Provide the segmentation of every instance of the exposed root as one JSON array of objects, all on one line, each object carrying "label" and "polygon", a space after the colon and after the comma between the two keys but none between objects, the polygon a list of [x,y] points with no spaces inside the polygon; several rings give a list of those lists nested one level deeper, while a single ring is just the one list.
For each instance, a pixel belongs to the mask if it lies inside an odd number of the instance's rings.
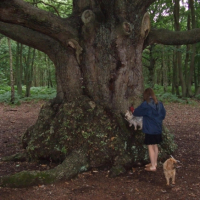
[{"label": "exposed root", "polygon": [[77,151],[74,151],[63,161],[64,162],[53,169],[44,171],[24,171],[17,173],[13,175],[9,175],[0,177],[0,186],[3,187],[17,187],[15,188],[21,187],[34,186],[32,185],[50,184],[56,182],[62,179],[69,179],[75,176],[82,171],[84,171],[88,169],[89,168],[87,160],[87,158],[84,151],[82,149]]}]

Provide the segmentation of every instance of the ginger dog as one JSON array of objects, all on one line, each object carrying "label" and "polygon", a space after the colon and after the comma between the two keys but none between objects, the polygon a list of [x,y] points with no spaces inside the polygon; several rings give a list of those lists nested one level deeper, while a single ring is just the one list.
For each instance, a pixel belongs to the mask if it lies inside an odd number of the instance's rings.
[{"label": "ginger dog", "polygon": [[176,161],[173,157],[168,159],[164,162],[163,167],[164,173],[167,183],[167,185],[169,185],[170,179],[171,177],[172,181],[172,184],[175,184],[176,166],[177,162],[177,159]]}]

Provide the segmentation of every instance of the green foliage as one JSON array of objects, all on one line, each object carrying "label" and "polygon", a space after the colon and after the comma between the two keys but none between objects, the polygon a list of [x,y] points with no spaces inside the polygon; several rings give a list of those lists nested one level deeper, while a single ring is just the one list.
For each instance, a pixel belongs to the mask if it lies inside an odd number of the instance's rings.
[{"label": "green foliage", "polygon": [[[31,90],[31,95],[30,97],[26,97],[20,96],[15,92],[15,98],[14,104],[20,104],[20,102],[34,100],[44,100],[53,99],[56,95],[56,90],[55,88],[41,87],[32,87]],[[10,86],[2,86],[0,89],[0,102],[9,103],[10,103],[11,96],[11,92]],[[22,88],[23,92],[24,95],[25,93],[26,87],[25,89],[24,85]],[[16,91],[16,87],[15,86],[15,90]]]},{"label": "green foliage", "polygon": [[34,5],[37,5],[37,7],[44,10],[52,13],[56,15],[58,15],[65,18],[66,17],[70,16],[70,15],[72,12],[72,0],[53,0],[55,1],[50,0],[40,1],[36,2],[32,0],[25,0],[28,2],[33,4],[34,2]]},{"label": "green foliage", "polygon": [[196,95],[195,98],[198,98],[196,99],[200,100],[200,94]]},{"label": "green foliage", "polygon": [[[196,95],[195,98],[184,98],[178,97],[178,96],[171,93],[171,86],[168,86],[167,91],[169,92],[164,92],[164,90],[163,86],[156,84],[155,84],[154,88],[153,88],[156,95],[159,100],[166,103],[172,102],[177,103],[183,103],[185,104],[196,105],[195,99],[199,100],[200,99],[200,95]],[[193,85],[192,89],[193,93],[195,89]],[[146,83],[145,88],[149,87]],[[179,88],[180,92],[181,94],[181,88]]]},{"label": "green foliage", "polygon": [[172,102],[182,103],[186,102],[182,99],[177,97],[177,96],[170,93],[165,93],[161,95],[157,95],[159,100],[161,100],[163,102]]}]

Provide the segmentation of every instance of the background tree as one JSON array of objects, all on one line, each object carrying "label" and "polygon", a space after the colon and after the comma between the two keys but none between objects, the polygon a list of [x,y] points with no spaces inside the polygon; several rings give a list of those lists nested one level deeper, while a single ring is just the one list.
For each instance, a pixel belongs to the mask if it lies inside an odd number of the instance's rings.
[{"label": "background tree", "polygon": [[35,49],[31,49],[30,46],[28,50],[28,55],[26,59],[25,57],[25,67],[24,65],[25,70],[24,68],[25,74],[24,72],[25,76],[25,80],[26,90],[25,96],[28,97],[30,96],[30,90],[33,78],[33,68],[35,56]]},{"label": "background tree", "polygon": [[[191,97],[192,95],[191,87],[192,83],[194,80],[194,63],[196,51],[196,44],[192,44],[191,47],[191,51],[192,51],[191,55],[190,68],[188,72],[187,87],[187,96]],[[194,6],[194,2],[193,0],[189,0],[189,9],[191,17],[191,26],[190,23],[187,25],[192,27],[192,29],[196,28],[195,11]]]},{"label": "background tree", "polygon": [[11,45],[10,38],[8,38],[8,45],[9,49],[10,63],[10,77],[11,91],[11,103],[14,103],[15,97],[14,84],[13,69],[13,61],[12,54]]},{"label": "background tree", "polygon": [[17,88],[17,92],[21,97],[22,93],[22,44],[21,44],[17,42],[16,55],[16,76]]},{"label": "background tree", "polygon": [[[0,33],[17,41],[44,52],[55,65],[57,86],[57,97],[43,106],[40,113],[36,124],[29,128],[22,138],[23,146],[26,150],[23,156],[27,156],[32,159],[43,159],[63,162],[54,169],[43,172],[24,172],[10,176],[0,178],[0,185],[21,186],[42,183],[51,183],[62,178],[69,178],[82,171],[87,170],[92,167],[98,167],[107,166],[111,167],[111,175],[121,174],[127,168],[138,162],[146,162],[148,153],[143,145],[143,136],[140,131],[133,133],[124,119],[124,113],[132,103],[135,107],[141,102],[143,89],[142,56],[143,49],[149,45],[156,43],[176,45],[197,43],[200,39],[200,28],[182,32],[178,31],[174,32],[166,29],[150,29],[150,19],[147,9],[155,0],[140,1],[102,0],[73,0],[72,14],[67,19],[57,13],[53,14],[20,0],[1,0],[0,5]],[[172,137],[165,129],[163,134],[164,140],[160,149],[160,157],[162,158],[173,151],[175,147]]]},{"label": "background tree", "polygon": [[[55,69],[52,62],[50,60],[44,53],[32,48],[29,51],[29,47],[15,41],[11,40],[12,57],[13,63],[13,76],[16,84],[15,88],[17,91],[17,95],[15,95],[15,103],[22,99],[26,96],[26,90],[28,90],[30,95],[30,88],[28,85],[35,87],[39,87],[41,86],[45,88],[32,88],[35,95],[36,90],[40,90],[44,92],[46,86],[52,87],[56,85],[55,82]],[[7,38],[2,36],[1,42],[0,55],[0,69],[1,77],[0,75],[1,90],[1,94],[5,94],[1,97],[1,101],[3,101],[3,97],[6,97],[5,101],[8,101],[9,96],[11,96],[9,90],[10,92],[10,72],[9,68],[10,64],[9,55],[9,50],[7,42]],[[32,72],[32,76],[31,81],[29,78],[29,82],[26,81],[28,76],[28,72]],[[32,61],[34,56],[34,62]],[[26,85],[27,83],[30,83],[26,86]],[[35,57],[34,55],[35,50]],[[31,98],[34,96],[30,97]]]}]

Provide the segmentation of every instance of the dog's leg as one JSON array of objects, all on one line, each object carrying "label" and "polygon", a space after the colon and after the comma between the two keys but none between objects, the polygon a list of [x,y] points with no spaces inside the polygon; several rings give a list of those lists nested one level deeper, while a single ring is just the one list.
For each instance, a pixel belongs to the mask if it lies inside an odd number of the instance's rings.
[{"label": "dog's leg", "polygon": [[172,184],[175,185],[175,175],[176,173],[175,170],[172,176]]},{"label": "dog's leg", "polygon": [[166,178],[167,184],[165,184],[169,186],[169,178]]},{"label": "dog's leg", "polygon": [[169,178],[166,173],[165,171],[164,174],[166,179],[166,183],[167,181],[166,185],[169,185]]},{"label": "dog's leg", "polygon": [[134,130],[137,130],[137,123],[134,122],[133,125],[134,123]]},{"label": "dog's leg", "polygon": [[142,130],[142,123],[140,123],[139,126],[140,126],[139,130]]}]

